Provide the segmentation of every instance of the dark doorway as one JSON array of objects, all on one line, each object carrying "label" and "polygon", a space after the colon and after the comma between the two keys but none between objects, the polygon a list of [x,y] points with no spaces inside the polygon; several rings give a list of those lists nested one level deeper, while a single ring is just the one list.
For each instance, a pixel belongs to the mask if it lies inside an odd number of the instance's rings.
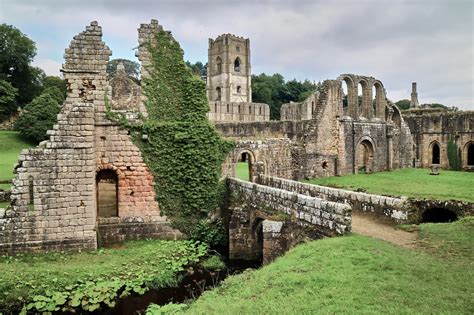
[{"label": "dark doorway", "polygon": [[254,237],[254,251],[255,255],[254,256],[259,263],[263,263],[263,243],[264,239],[263,234],[263,219],[259,218],[256,218],[252,226],[252,233]]},{"label": "dark doorway", "polygon": [[472,166],[474,166],[474,144],[472,143],[471,143],[468,148],[467,153],[467,165]]},{"label": "dark doorway", "polygon": [[96,179],[97,189],[97,217],[118,217],[118,177],[115,171],[111,170],[102,170],[97,173]]},{"label": "dark doorway", "polygon": [[432,164],[440,164],[440,148],[438,144],[436,143],[434,143],[432,149]]},{"label": "dark doorway", "polygon": [[422,215],[422,223],[443,223],[455,221],[459,218],[457,216],[454,212],[444,208],[433,208],[425,211]]}]

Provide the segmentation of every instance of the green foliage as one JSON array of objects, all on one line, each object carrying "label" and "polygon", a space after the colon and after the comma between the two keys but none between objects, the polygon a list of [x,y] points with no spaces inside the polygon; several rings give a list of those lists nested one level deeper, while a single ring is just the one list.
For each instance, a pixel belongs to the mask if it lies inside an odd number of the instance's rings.
[{"label": "green foliage", "polygon": [[17,107],[16,102],[16,98],[18,90],[11,85],[8,81],[0,79],[0,122],[6,120],[11,114],[15,112]]},{"label": "green foliage", "polygon": [[459,153],[459,149],[456,143],[455,142],[454,137],[450,136],[448,141],[447,148],[449,166],[451,170],[453,170],[458,171],[462,169],[462,166],[461,157]]},{"label": "green foliage", "polygon": [[[219,183],[221,164],[233,144],[226,141],[221,137],[207,119],[208,104],[205,92],[205,83],[193,74],[183,60],[183,52],[178,44],[168,32],[160,31],[153,42],[145,43],[151,53],[152,63],[148,70],[150,77],[143,80],[142,84],[147,100],[146,104],[148,115],[141,125],[131,126],[122,118],[109,112],[109,116],[134,130],[133,140],[140,149],[148,166],[154,175],[157,199],[163,213],[171,219],[174,226],[189,235],[197,224],[220,205],[224,190],[223,185]],[[141,136],[147,135],[146,140]]]},{"label": "green foliage", "polygon": [[15,130],[19,131],[21,135],[28,139],[39,142],[47,138],[46,132],[53,127],[57,120],[57,115],[60,111],[61,106],[64,99],[63,93],[56,87],[49,87],[44,90],[42,94],[34,99],[31,103],[27,105],[15,124]]},{"label": "green foliage", "polygon": [[212,255],[206,259],[201,263],[201,266],[206,269],[211,270],[223,269],[227,266],[225,264],[220,257],[221,256],[216,255]]},{"label": "green foliage", "polygon": [[[462,250],[470,249],[470,257],[457,257],[458,262],[440,257],[434,250],[432,255],[416,249],[406,249],[369,237],[355,235],[318,240],[297,246],[271,264],[257,270],[229,277],[217,288],[211,291],[207,291],[184,312],[188,314],[311,314],[315,313],[322,314],[473,314],[472,289],[474,282],[472,271],[472,245],[473,231],[472,224],[464,228],[466,238],[462,242]],[[444,236],[450,237],[448,233],[439,234],[440,238],[432,243],[433,248],[445,241]],[[452,246],[451,253],[459,249],[456,241],[444,244]]]},{"label": "green foliage", "polygon": [[252,75],[252,98],[253,102],[260,102],[268,104],[270,107],[270,118],[274,120],[280,120],[280,108],[283,103],[288,103],[291,101],[302,102],[313,93],[317,91],[319,84],[315,84],[307,80],[302,82],[294,80],[288,81],[285,83],[283,76],[277,73],[270,76],[263,73],[259,75]]},{"label": "green foliage", "polygon": [[227,241],[227,230],[223,223],[220,219],[213,222],[207,219],[203,219],[198,221],[191,231],[191,239],[203,242],[211,246],[218,245],[225,245]]},{"label": "green foliage", "polygon": [[429,176],[430,171],[426,169],[418,169],[409,168],[395,170],[388,172],[381,172],[369,174],[346,175],[346,176],[313,179],[306,181],[312,184],[343,188],[354,190],[363,189],[369,193],[372,193],[391,196],[406,196],[416,198],[424,198],[442,200],[458,200],[474,202],[474,196],[472,193],[472,187],[474,187],[474,174],[466,172],[457,172],[441,170],[439,176]]},{"label": "green foliage", "polygon": [[188,61],[186,61],[186,65],[191,69],[192,73],[200,78],[208,76],[207,75],[207,71],[208,63],[204,64],[202,62],[198,61],[197,62],[193,64]]},{"label": "green foliage", "polygon": [[401,110],[406,110],[410,108],[410,105],[411,101],[407,99],[403,99],[398,101],[394,104]]},{"label": "green foliage", "polygon": [[140,64],[137,62],[131,60],[125,59],[113,59],[108,62],[106,71],[109,79],[115,76],[118,63],[122,62],[123,63],[125,72],[127,75],[129,77],[137,82],[138,82],[140,74]]},{"label": "green foliage", "polygon": [[35,43],[31,40],[19,30],[13,26],[5,24],[0,24],[0,79],[8,81],[14,87],[18,89],[18,93],[16,97],[16,102],[19,106],[23,106],[32,101],[33,98],[40,94],[42,86],[42,80],[44,76],[44,72],[40,69],[30,65],[36,53]]},{"label": "green foliage", "polygon": [[[13,177],[13,168],[15,164],[18,160],[18,157],[22,149],[29,148],[36,145],[36,143],[26,141],[20,136],[18,132],[6,131],[0,131],[0,180],[11,180]],[[10,190],[12,184],[0,184],[0,189]]]},{"label": "green foliage", "polygon": [[169,303],[167,304],[162,306],[155,304],[150,304],[147,309],[145,315],[157,315],[176,314],[180,313],[189,307],[187,304],[181,304]]},{"label": "green foliage", "polygon": [[43,89],[44,89],[42,93],[47,89],[52,87],[56,87],[61,93],[63,97],[63,101],[66,98],[67,94],[67,88],[65,80],[61,79],[60,77],[54,76],[46,76],[43,80],[42,85],[43,83]]},{"label": "green foliage", "polygon": [[93,311],[106,306],[114,306],[119,297],[124,297],[132,293],[143,294],[149,289],[165,287],[176,285],[176,274],[184,270],[187,265],[194,264],[207,254],[207,248],[205,244],[188,241],[137,241],[125,243],[121,249],[101,249],[97,251],[77,253],[57,253],[31,254],[12,256],[4,256],[0,258],[0,312],[13,313],[22,308],[31,313],[59,311]]}]

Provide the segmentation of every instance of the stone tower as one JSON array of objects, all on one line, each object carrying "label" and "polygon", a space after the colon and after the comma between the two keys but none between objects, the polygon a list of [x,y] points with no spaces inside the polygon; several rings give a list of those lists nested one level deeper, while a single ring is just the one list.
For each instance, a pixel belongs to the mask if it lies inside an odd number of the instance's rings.
[{"label": "stone tower", "polygon": [[208,57],[207,94],[209,101],[236,102],[252,102],[251,83],[250,46],[250,40],[230,34],[224,34],[217,37],[215,40],[209,39]]},{"label": "stone tower", "polygon": [[412,90],[411,97],[410,108],[418,108],[419,106],[417,90],[417,84],[418,83],[414,82],[412,84]]}]

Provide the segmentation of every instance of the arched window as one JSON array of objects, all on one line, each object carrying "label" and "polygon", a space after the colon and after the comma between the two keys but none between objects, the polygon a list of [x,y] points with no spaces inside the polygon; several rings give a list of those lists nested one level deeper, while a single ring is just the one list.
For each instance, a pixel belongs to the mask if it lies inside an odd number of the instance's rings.
[{"label": "arched window", "polygon": [[468,148],[467,153],[467,165],[472,166],[474,166],[474,143],[471,143]]},{"label": "arched window", "polygon": [[222,72],[222,61],[220,57],[217,57],[216,62],[216,72],[217,74],[221,74]]},{"label": "arched window", "polygon": [[241,107],[242,106],[238,105],[238,112],[240,115],[241,111]]},{"label": "arched window", "polygon": [[262,115],[262,109],[263,108],[259,107],[259,115]]},{"label": "arched window", "polygon": [[227,107],[226,110],[227,108],[227,113],[229,113],[229,105],[228,103],[226,107]]},{"label": "arched window", "polygon": [[249,114],[251,114],[251,106],[249,106]]},{"label": "arched window", "polygon": [[240,67],[241,63],[239,58],[237,57],[234,62],[234,71],[236,72],[240,72]]},{"label": "arched window", "polygon": [[217,97],[216,95],[216,100],[219,101],[221,100],[221,89],[222,88],[218,87],[216,89]]},{"label": "arched window", "polygon": [[237,86],[237,94],[241,94],[241,86]]},{"label": "arched window", "polygon": [[116,172],[109,169],[98,171],[96,176],[97,192],[97,217],[118,217],[118,177]]},{"label": "arched window", "polygon": [[440,164],[440,148],[438,144],[436,143],[434,143],[432,147],[432,164]]}]

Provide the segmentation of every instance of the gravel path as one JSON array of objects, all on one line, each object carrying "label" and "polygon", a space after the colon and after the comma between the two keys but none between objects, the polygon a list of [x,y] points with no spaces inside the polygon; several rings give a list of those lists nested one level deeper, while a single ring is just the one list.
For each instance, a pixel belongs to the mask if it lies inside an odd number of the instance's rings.
[{"label": "gravel path", "polygon": [[416,247],[417,232],[408,232],[401,230],[394,229],[392,226],[382,223],[373,218],[369,216],[354,212],[352,212],[352,232],[364,235],[369,236],[389,242],[403,247],[412,248]]}]

